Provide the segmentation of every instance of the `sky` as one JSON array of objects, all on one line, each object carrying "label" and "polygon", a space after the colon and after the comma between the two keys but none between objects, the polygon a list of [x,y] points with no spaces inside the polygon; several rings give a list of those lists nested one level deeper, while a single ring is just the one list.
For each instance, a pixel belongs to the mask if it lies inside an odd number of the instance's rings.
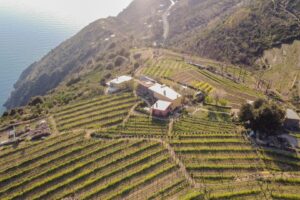
[{"label": "sky", "polygon": [[0,0],[0,11],[15,12],[20,14],[37,15],[35,16],[41,15],[59,19],[60,20],[64,20],[64,23],[69,23],[73,25],[81,27],[87,25],[97,19],[106,17],[111,16],[115,16],[125,8],[127,7],[132,0]]}]

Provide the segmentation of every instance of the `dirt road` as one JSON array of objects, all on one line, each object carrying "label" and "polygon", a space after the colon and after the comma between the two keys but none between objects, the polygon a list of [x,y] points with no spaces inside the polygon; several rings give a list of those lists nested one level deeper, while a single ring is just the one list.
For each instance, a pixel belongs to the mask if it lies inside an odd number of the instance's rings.
[{"label": "dirt road", "polygon": [[163,23],[163,28],[164,30],[163,37],[165,41],[168,37],[169,33],[169,24],[168,17],[170,13],[170,11],[175,4],[174,0],[170,0],[171,4],[168,8],[164,13],[162,17]]}]

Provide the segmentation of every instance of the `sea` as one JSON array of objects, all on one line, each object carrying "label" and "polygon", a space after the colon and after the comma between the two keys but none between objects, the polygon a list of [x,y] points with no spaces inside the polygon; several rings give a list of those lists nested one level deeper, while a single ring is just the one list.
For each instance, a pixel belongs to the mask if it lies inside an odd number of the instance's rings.
[{"label": "sea", "polygon": [[[122,1],[112,0],[73,0],[68,6],[72,6],[73,2],[79,8],[74,10],[73,16],[65,20],[61,17],[59,18],[55,17],[55,12],[51,15],[40,12],[22,12],[14,11],[14,9],[8,9],[4,6],[5,2],[11,3],[13,0],[0,0],[0,114],[4,112],[5,108],[2,106],[8,98],[13,89],[13,85],[17,80],[24,69],[34,62],[39,60],[51,50],[76,33],[90,22],[91,22],[99,18],[106,17],[110,15],[115,15],[127,6],[131,0],[123,0],[120,6],[116,8],[110,6]],[[95,9],[96,14],[80,24],[75,17],[79,19],[84,18],[85,13],[92,13],[87,9],[93,9],[93,4],[97,5],[97,10]],[[22,2],[25,3],[32,1],[32,5],[36,5],[40,4],[43,6],[41,2],[50,3],[47,5],[62,6],[66,6],[65,4],[50,4],[51,0],[36,1],[34,0],[27,0]],[[77,11],[85,8],[80,6],[85,5],[87,1],[89,7],[81,12]],[[22,1],[15,1],[17,5]],[[67,1],[69,0],[61,0],[61,2]],[[101,9],[103,10],[103,14],[101,14]],[[98,2],[102,3],[100,6]]]},{"label": "sea", "polygon": [[26,19],[26,16],[18,16],[8,13],[0,12],[0,106],[0,114],[6,109],[2,106],[9,96],[13,88],[13,84],[16,82],[22,71],[32,63],[39,59],[53,48],[70,36],[77,30],[71,27],[66,27],[49,19]]}]

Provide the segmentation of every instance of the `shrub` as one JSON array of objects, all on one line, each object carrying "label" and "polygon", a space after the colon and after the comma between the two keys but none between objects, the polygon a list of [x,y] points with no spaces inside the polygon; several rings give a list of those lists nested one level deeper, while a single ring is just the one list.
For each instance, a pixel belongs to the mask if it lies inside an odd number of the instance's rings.
[{"label": "shrub", "polygon": [[44,103],[43,97],[37,96],[38,97],[33,97],[29,103],[27,104],[30,106],[34,106]]},{"label": "shrub", "polygon": [[112,42],[114,43],[111,43],[109,47],[108,48],[108,49],[112,49],[116,47],[116,43]]},{"label": "shrub", "polygon": [[214,103],[213,102],[213,98],[210,96],[206,96],[205,99],[205,103],[210,104]]},{"label": "shrub", "polygon": [[106,86],[106,79],[104,78],[100,80],[100,85],[102,86]]},{"label": "shrub", "polygon": [[108,70],[112,70],[114,66],[112,63],[108,63],[110,64],[107,64],[106,69]]},{"label": "shrub", "polygon": [[79,77],[76,78],[73,78],[69,81],[67,82],[66,86],[68,86],[68,87],[77,83],[82,79]]},{"label": "shrub", "polygon": [[2,115],[2,117],[7,117],[9,114],[6,110]]},{"label": "shrub", "polygon": [[15,116],[17,113],[15,109],[11,109],[9,113],[10,116]]},{"label": "shrub", "polygon": [[141,58],[141,54],[139,53],[138,53],[133,56],[135,60],[137,60]]},{"label": "shrub", "polygon": [[119,55],[123,56],[127,58],[130,56],[130,51],[129,53],[126,49],[122,48],[119,53]]},{"label": "shrub", "polygon": [[125,59],[123,57],[119,56],[115,59],[115,66],[118,67],[122,65],[124,63]]},{"label": "shrub", "polygon": [[116,54],[112,53],[108,55],[109,60],[110,59],[114,59],[116,56]]},{"label": "shrub", "polygon": [[219,102],[220,105],[225,107],[225,105],[226,107],[228,103],[226,99],[220,99]]},{"label": "shrub", "polygon": [[111,73],[107,73],[104,77],[106,79],[107,79],[111,78],[112,74]]}]

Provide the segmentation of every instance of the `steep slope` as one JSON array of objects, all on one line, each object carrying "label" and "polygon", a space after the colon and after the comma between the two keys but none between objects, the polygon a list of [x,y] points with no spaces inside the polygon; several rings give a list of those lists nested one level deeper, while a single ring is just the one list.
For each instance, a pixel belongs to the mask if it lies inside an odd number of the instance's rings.
[{"label": "steep slope", "polygon": [[255,62],[256,58],[262,55],[264,50],[277,46],[281,44],[290,42],[300,38],[300,13],[299,2],[294,0],[259,0],[251,1],[243,0],[207,1],[200,1],[188,0],[180,3],[181,5],[172,13],[171,20],[171,27],[172,37],[169,41],[170,45],[186,51],[195,52],[199,55],[204,56],[223,61],[240,64],[251,65]]},{"label": "steep slope", "polygon": [[47,93],[50,90],[56,87],[69,76],[75,73],[85,73],[93,69],[95,65],[89,69],[88,66],[103,55],[101,55],[110,50],[113,44],[121,44],[127,47],[131,46],[131,42],[135,42],[133,40],[129,42],[128,37],[124,32],[120,30],[120,26],[121,22],[115,18],[110,18],[103,20],[99,20],[89,25],[76,35],[70,39],[64,42],[59,46],[53,50],[38,62],[33,64],[23,72],[17,83],[15,85],[15,90],[11,95],[5,105],[8,108],[26,104],[32,96],[43,95]]},{"label": "steep slope", "polygon": [[282,94],[284,98],[288,98],[292,100],[293,104],[299,106],[299,85],[300,55],[300,41],[296,41],[291,44],[285,44],[280,47],[270,49],[265,51],[263,57],[257,60],[257,64],[262,67],[267,69],[262,72],[258,75],[266,81],[272,83],[272,88]]},{"label": "steep slope", "polygon": [[128,50],[132,47],[143,46],[162,45],[166,48],[170,48],[226,62],[245,65],[253,65],[257,59],[262,56],[264,51],[285,43],[289,43],[300,38],[300,3],[296,0],[226,0],[222,1],[214,0],[182,0],[178,1],[164,0],[134,0],[128,7],[116,17],[99,20],[89,25],[76,35],[53,50],[47,55],[24,71],[19,80],[15,85],[15,90],[4,106],[10,108],[26,104],[31,97],[45,94],[55,88],[65,80],[76,74],[80,76],[95,69],[97,65],[105,64],[112,47],[116,45]]},{"label": "steep slope", "polygon": [[[152,44],[156,37],[159,41],[163,31],[160,19],[162,14],[170,3],[169,0],[135,0],[117,17],[112,17],[105,19],[98,20],[92,23],[70,39],[64,42],[39,61],[34,63],[24,71],[15,85],[15,89],[5,104],[6,108],[11,108],[24,105],[29,101],[31,97],[39,95],[44,95],[49,91],[55,88],[64,80],[74,74],[82,74],[94,69],[97,64],[96,61],[104,57],[104,55],[112,52],[111,47],[116,45],[126,49],[146,43]],[[94,63],[94,67],[90,67],[90,63]]]},{"label": "steep slope", "polygon": [[151,45],[154,43],[158,44],[162,43],[163,39],[164,30],[163,23],[163,19],[166,12],[171,4],[171,0],[135,0],[122,12],[117,17],[124,22],[124,30],[129,33],[136,38],[140,39],[144,44]]}]

